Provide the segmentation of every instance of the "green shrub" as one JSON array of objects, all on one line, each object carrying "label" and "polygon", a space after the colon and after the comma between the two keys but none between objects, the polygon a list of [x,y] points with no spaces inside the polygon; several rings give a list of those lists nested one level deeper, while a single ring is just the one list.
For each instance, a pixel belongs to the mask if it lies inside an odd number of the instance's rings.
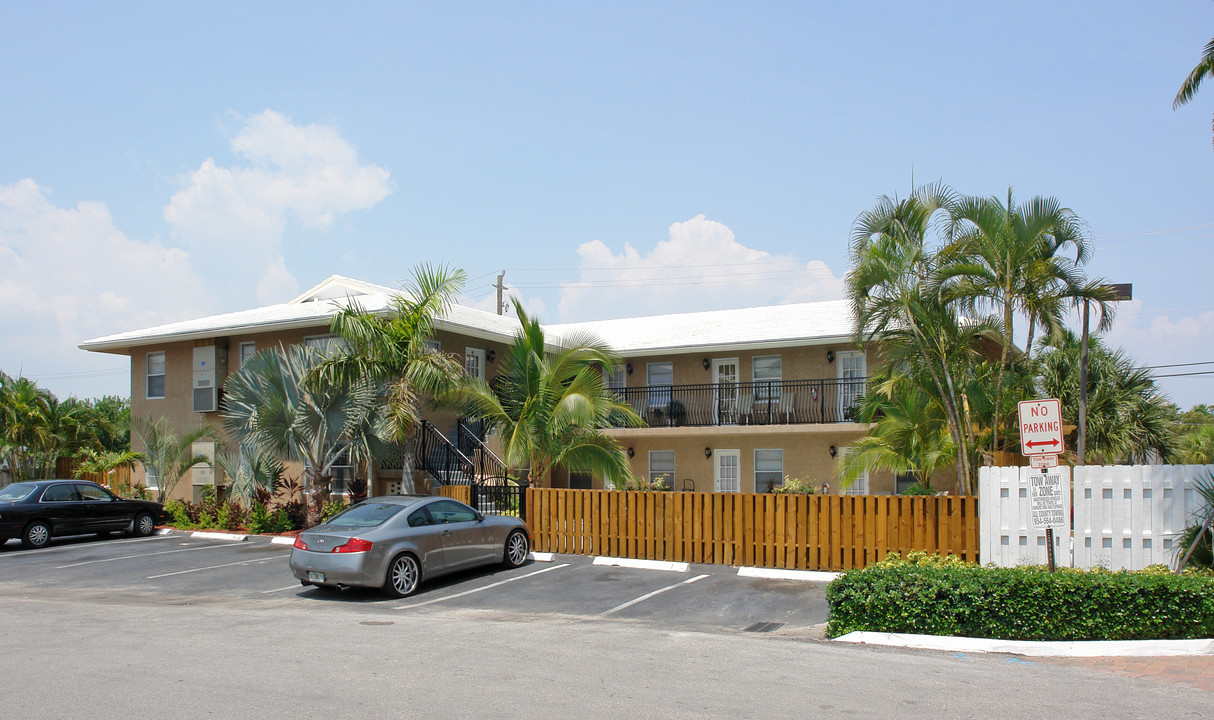
[{"label": "green shrub", "polygon": [[344,500],[330,500],[321,507],[320,516],[320,522],[326,522],[330,519],[350,506]]},{"label": "green shrub", "polygon": [[830,609],[828,636],[835,637],[854,631],[868,631],[1026,640],[1110,640],[1214,638],[1214,574],[1188,572],[1177,576],[1160,567],[1137,572],[1084,571],[1064,569],[1052,574],[1040,566],[1007,568],[981,567],[953,559],[913,552],[903,559],[895,555],[868,568],[847,572],[829,585],[826,594]]},{"label": "green shrub", "polygon": [[670,482],[673,480],[664,477],[660,477],[652,481],[645,477],[632,477],[622,483],[621,490],[630,491],[667,491],[671,490]]},{"label": "green shrub", "polygon": [[786,475],[782,483],[772,488],[771,492],[777,494],[813,494],[816,492],[813,480],[808,477],[794,477]]},{"label": "green shrub", "polygon": [[906,496],[934,496],[938,493],[929,487],[926,487],[916,481],[903,490],[899,495]]},{"label": "green shrub", "polygon": [[188,514],[185,503],[179,500],[168,500],[165,504],[165,511],[171,518],[170,524],[179,528],[188,528],[192,526],[193,522]]},{"label": "green shrub", "polygon": [[291,516],[284,508],[278,508],[274,514],[272,520],[271,532],[275,532],[279,533],[286,532],[296,529],[297,525],[293,521]]},{"label": "green shrub", "polygon": [[273,518],[262,503],[255,501],[250,509],[248,523],[248,529],[250,533],[258,534],[263,533],[274,532]]}]

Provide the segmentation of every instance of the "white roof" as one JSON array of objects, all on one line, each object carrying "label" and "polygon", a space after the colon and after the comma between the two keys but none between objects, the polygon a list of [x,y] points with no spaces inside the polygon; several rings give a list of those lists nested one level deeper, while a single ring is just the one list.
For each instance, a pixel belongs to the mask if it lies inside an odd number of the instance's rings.
[{"label": "white roof", "polygon": [[854,327],[847,300],[836,300],[771,306],[638,317],[579,323],[548,325],[545,329],[560,336],[575,330],[593,332],[620,354],[631,355],[661,351],[691,351],[701,349],[742,349],[781,345],[812,344],[850,339]]},{"label": "white roof", "polygon": [[[390,307],[390,298],[400,292],[383,286],[334,275],[289,302],[173,323],[91,339],[80,344],[80,348],[92,351],[121,351],[134,346],[279,330],[310,328],[327,325],[329,319],[353,299],[366,311],[376,313],[386,312]],[[518,327],[517,320],[457,305],[437,324],[441,328],[477,337],[509,341]]]},{"label": "white roof", "polygon": [[[847,301],[840,300],[713,311],[660,315],[589,322],[546,325],[551,341],[577,331],[589,331],[599,336],[621,355],[633,355],[658,351],[689,352],[701,349],[740,349],[793,344],[811,344],[849,339],[853,328]],[[287,303],[200,318],[96,338],[81,343],[82,350],[122,352],[132,347],[241,334],[322,326],[352,299],[368,312],[379,313],[389,310],[391,297],[400,291],[371,283],[334,275]],[[438,323],[439,328],[481,338],[509,343],[518,329],[518,320],[455,304]]]}]

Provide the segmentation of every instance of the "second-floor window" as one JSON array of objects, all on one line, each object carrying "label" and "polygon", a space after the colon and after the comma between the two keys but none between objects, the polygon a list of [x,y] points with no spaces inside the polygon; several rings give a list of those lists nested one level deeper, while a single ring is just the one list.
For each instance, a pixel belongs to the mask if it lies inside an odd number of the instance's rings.
[{"label": "second-floor window", "polygon": [[778,401],[781,392],[782,366],[781,356],[760,356],[753,358],[753,379],[755,383],[755,392],[756,400],[760,402],[773,402]]},{"label": "second-floor window", "polygon": [[649,386],[650,408],[664,408],[669,404],[671,397],[671,387],[673,383],[673,364],[671,361],[647,363],[647,384]]},{"label": "second-floor window", "polygon": [[146,399],[152,399],[165,398],[166,355],[164,351],[147,353],[146,362]]},{"label": "second-floor window", "polygon": [[240,365],[243,366],[256,352],[256,342],[241,342],[239,348],[240,353],[239,358]]},{"label": "second-floor window", "polygon": [[465,357],[465,370],[468,377],[474,379],[485,380],[484,370],[485,362],[485,350],[477,348],[466,348]]}]

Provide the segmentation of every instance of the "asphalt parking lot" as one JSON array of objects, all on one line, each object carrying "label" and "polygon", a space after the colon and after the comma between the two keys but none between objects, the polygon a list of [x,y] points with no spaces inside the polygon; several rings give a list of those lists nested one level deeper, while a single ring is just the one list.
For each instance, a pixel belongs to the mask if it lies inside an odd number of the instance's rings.
[{"label": "asphalt parking lot", "polygon": [[417,594],[406,599],[391,599],[373,590],[334,591],[300,586],[286,567],[291,546],[271,543],[268,537],[253,537],[240,542],[196,538],[186,533],[174,533],[146,538],[98,539],[90,536],[55,540],[49,548],[28,551],[12,540],[0,547],[0,595],[53,599],[60,597],[155,604],[234,603],[336,612],[355,606],[361,612],[430,614],[455,611],[495,614],[510,618],[535,614],[654,625],[667,629],[815,636],[827,617],[823,583],[740,577],[737,568],[693,564],[683,572],[596,565],[590,557],[557,555],[550,561],[530,561],[517,569],[489,568],[469,571],[423,583]]}]

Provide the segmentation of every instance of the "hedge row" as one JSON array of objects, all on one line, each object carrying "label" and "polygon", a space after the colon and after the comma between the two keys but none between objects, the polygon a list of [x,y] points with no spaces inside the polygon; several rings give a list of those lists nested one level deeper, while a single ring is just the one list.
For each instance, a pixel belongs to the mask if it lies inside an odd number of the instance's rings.
[{"label": "hedge row", "polygon": [[831,638],[854,631],[868,631],[1025,640],[1123,640],[1214,638],[1214,575],[1189,573],[1177,576],[1161,567],[1138,572],[1083,571],[1064,569],[1052,574],[1041,567],[994,568],[963,564],[960,560],[910,554],[905,560],[896,556],[861,570],[847,572],[828,586],[826,593],[831,612],[827,632]]}]

